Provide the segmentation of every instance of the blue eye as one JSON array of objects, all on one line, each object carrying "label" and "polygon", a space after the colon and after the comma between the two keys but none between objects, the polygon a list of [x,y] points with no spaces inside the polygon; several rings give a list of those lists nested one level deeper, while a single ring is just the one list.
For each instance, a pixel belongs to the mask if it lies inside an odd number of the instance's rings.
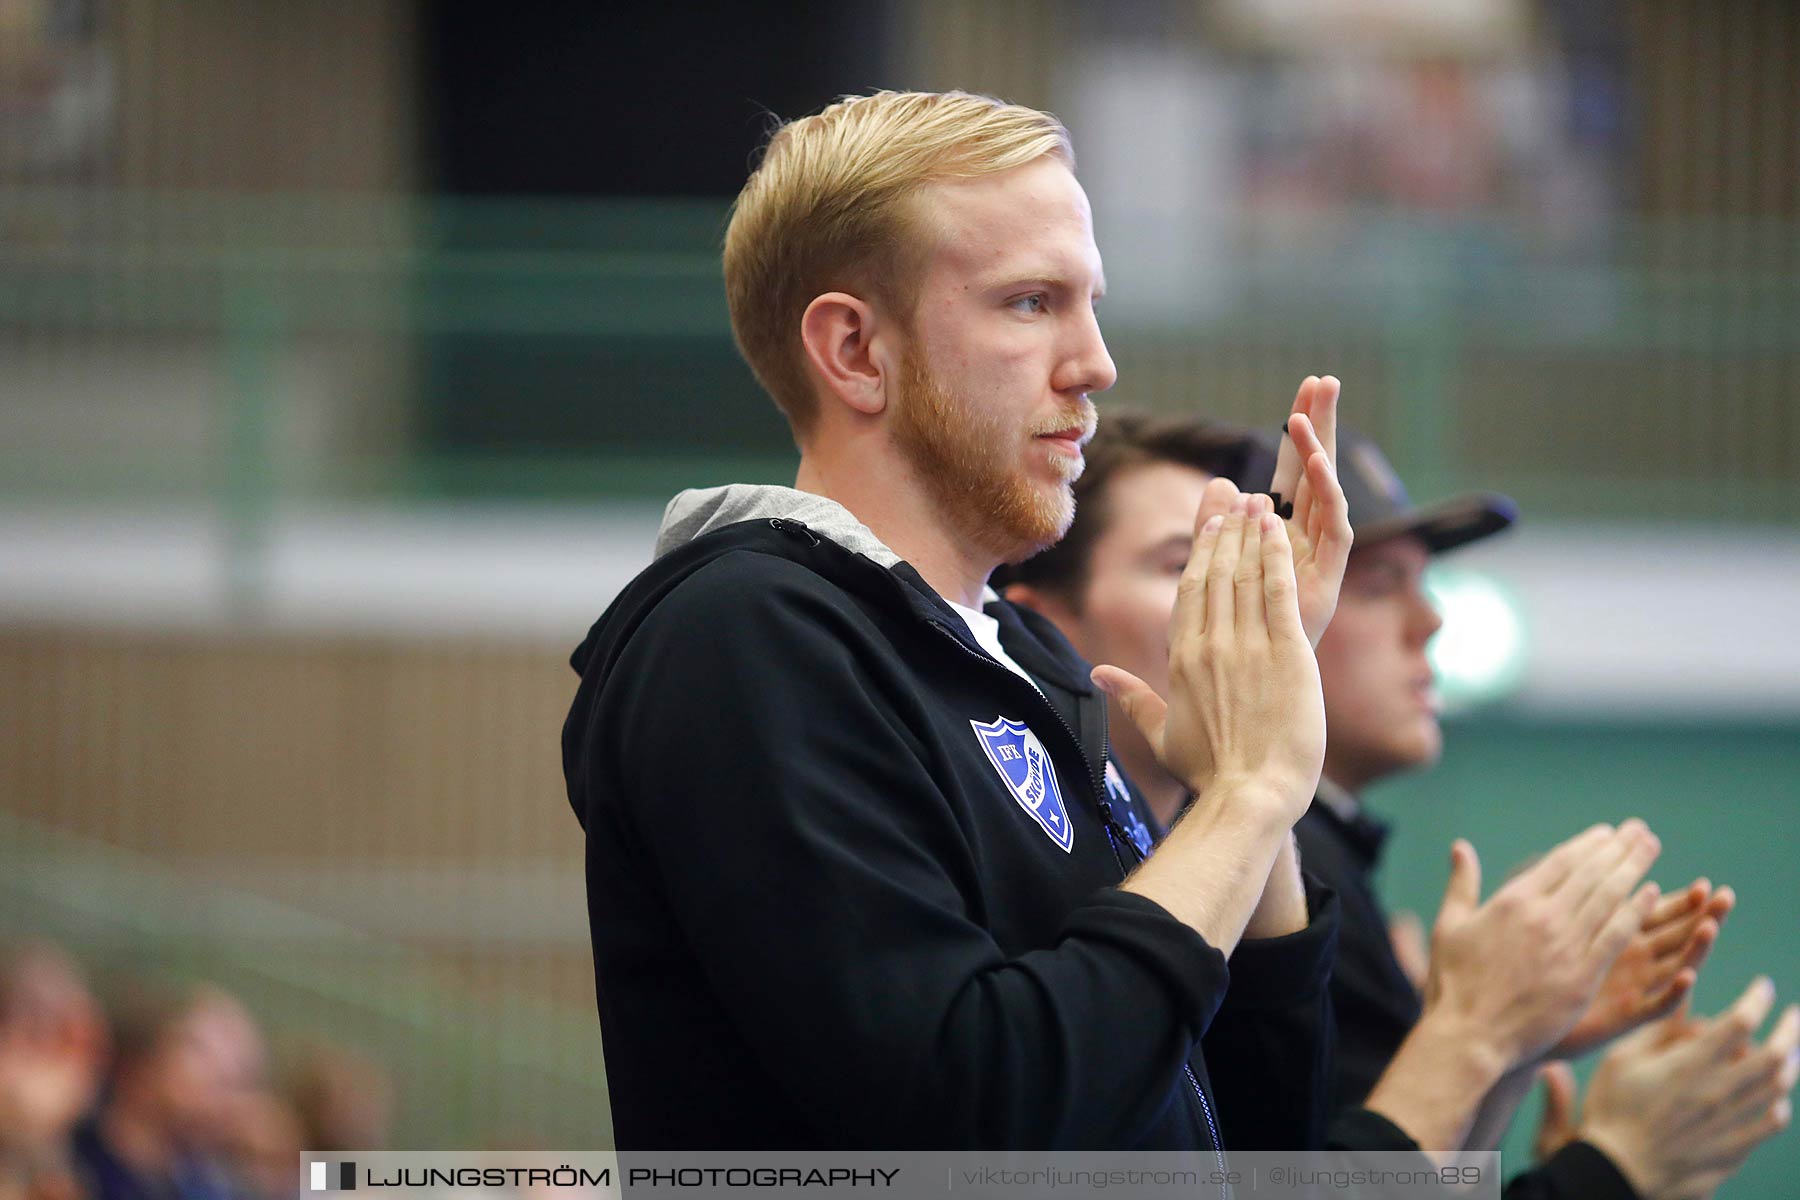
[{"label": "blue eye", "polygon": [[1020,297],[1010,302],[1010,306],[1021,311],[1035,314],[1044,311],[1047,302],[1045,296],[1041,293],[1035,293]]}]

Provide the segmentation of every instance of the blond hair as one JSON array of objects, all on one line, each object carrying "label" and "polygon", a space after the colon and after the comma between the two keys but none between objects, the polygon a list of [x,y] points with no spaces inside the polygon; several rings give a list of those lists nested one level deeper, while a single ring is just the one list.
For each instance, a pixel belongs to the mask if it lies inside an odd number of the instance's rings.
[{"label": "blond hair", "polygon": [[847,99],[776,129],[759,164],[737,198],[724,243],[724,276],[734,336],[751,369],[800,436],[810,430],[818,406],[804,363],[800,331],[802,314],[816,296],[833,290],[882,299],[904,323],[910,318],[926,237],[905,201],[926,183],[998,173],[1052,155],[1073,169],[1073,152],[1066,129],[1050,114],[976,94],[886,91]]}]

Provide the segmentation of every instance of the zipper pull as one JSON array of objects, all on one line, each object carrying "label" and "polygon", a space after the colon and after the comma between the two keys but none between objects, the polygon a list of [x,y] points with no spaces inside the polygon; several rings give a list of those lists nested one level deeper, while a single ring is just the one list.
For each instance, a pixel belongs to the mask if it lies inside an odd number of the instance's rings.
[{"label": "zipper pull", "polygon": [[802,522],[794,519],[772,518],[768,522],[771,528],[783,533],[795,533],[807,539],[810,546],[816,546],[821,544],[821,539],[810,530],[809,526]]}]

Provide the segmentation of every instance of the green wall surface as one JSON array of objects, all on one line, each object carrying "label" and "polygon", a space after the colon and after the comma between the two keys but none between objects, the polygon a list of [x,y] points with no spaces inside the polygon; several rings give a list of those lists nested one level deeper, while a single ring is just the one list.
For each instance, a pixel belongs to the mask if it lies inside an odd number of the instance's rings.
[{"label": "green wall surface", "polygon": [[[1447,878],[1449,845],[1458,835],[1472,840],[1481,855],[1486,896],[1516,865],[1594,822],[1642,816],[1662,839],[1663,851],[1651,877],[1668,890],[1701,876],[1733,886],[1740,900],[1697,986],[1695,1011],[1709,1014],[1725,1007],[1759,973],[1772,977],[1783,1005],[1800,999],[1800,943],[1794,935],[1794,913],[1800,882],[1793,841],[1800,810],[1800,722],[1770,723],[1555,723],[1489,716],[1448,725],[1444,760],[1436,769],[1387,783],[1367,796],[1371,809],[1394,822],[1395,830],[1384,858],[1381,889],[1391,907],[1412,909],[1431,922]],[[1790,1129],[1763,1146],[1719,1193],[1723,1200],[1789,1200],[1800,1193],[1800,1131]],[[1509,1172],[1525,1165],[1539,1102],[1534,1093],[1504,1146]],[[1578,1067],[1584,1079],[1597,1055]]]}]

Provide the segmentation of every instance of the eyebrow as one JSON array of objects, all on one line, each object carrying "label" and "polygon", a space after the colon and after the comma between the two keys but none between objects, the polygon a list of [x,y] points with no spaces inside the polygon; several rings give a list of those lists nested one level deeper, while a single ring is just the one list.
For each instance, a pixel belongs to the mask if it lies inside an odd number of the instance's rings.
[{"label": "eyebrow", "polygon": [[1386,559],[1367,560],[1359,565],[1358,575],[1364,577],[1372,577],[1381,582],[1403,581],[1410,577],[1410,572],[1405,565]]},{"label": "eyebrow", "polygon": [[[1015,289],[1037,289],[1049,291],[1073,292],[1078,290],[1067,277],[1048,273],[1029,273],[1022,275],[997,276],[990,282],[985,282],[978,287],[981,292],[1011,291]],[[1096,281],[1090,298],[1097,300],[1103,298],[1107,292],[1103,273]]]},{"label": "eyebrow", "polygon": [[1151,546],[1144,552],[1148,556],[1155,557],[1170,552],[1178,550],[1184,553],[1191,553],[1193,538],[1191,533],[1169,535]]}]

